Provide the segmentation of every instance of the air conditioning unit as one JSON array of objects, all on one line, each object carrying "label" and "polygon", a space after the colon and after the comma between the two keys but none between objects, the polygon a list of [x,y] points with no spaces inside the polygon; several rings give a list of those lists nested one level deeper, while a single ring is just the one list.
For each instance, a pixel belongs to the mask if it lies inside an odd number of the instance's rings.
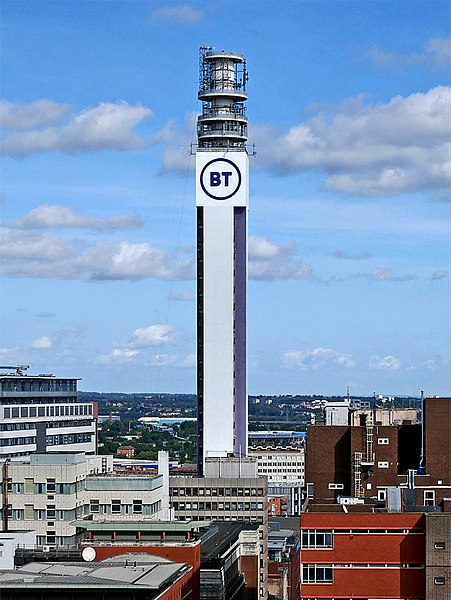
[{"label": "air conditioning unit", "polygon": [[51,550],[50,546],[46,545],[45,544],[42,548],[43,552],[50,552],[50,548]]}]

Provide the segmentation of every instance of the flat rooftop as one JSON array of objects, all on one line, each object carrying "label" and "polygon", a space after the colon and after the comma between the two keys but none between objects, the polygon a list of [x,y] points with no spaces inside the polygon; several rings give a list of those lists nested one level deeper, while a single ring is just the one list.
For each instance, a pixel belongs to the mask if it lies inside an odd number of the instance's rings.
[{"label": "flat rooftop", "polygon": [[191,567],[183,563],[175,563],[165,558],[143,553],[131,553],[119,555],[99,562],[44,562],[31,562],[12,571],[0,570],[0,589],[4,590],[21,588],[34,590],[43,589],[49,590],[56,589],[68,589],[73,588],[91,590],[154,590],[157,594],[149,594],[149,598],[156,597],[173,582],[190,571]]}]

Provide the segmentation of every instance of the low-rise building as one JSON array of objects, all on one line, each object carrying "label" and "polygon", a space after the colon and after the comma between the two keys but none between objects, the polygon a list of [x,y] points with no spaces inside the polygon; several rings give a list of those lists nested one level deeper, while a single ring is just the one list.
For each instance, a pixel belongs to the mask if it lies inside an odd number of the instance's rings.
[{"label": "low-rise building", "polygon": [[100,562],[89,562],[89,554],[84,562],[48,562],[42,563],[34,562],[28,563],[12,571],[0,571],[0,588],[9,600],[21,600],[38,597],[42,600],[60,600],[65,597],[74,600],[101,600],[105,598],[112,600],[179,600],[192,597],[191,575],[192,567],[186,564],[174,562],[164,558],[147,554],[125,554],[106,559]]},{"label": "low-rise building", "polygon": [[58,453],[36,454],[5,462],[2,469],[1,500],[4,529],[16,529],[20,530],[35,529],[38,545],[73,545],[76,541],[76,530],[73,521],[81,518],[127,520],[138,517],[144,520],[158,519],[162,516],[163,502],[163,476],[115,475],[112,471],[112,456],[89,456],[81,453]]}]

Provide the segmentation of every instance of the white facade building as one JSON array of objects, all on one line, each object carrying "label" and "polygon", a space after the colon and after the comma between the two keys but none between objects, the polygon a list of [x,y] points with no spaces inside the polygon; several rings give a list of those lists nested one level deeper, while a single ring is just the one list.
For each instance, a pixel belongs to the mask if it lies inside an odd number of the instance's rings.
[{"label": "white facade building", "polygon": [[89,456],[82,453],[48,453],[34,454],[22,459],[11,459],[2,463],[1,498],[3,530],[35,530],[37,545],[73,545],[76,541],[76,529],[74,521],[88,517],[97,520],[152,520],[162,518],[163,490],[163,476],[114,475],[111,456]]},{"label": "white facade building", "polygon": [[304,447],[296,448],[287,448],[269,448],[249,449],[248,454],[252,457],[256,458],[257,462],[258,475],[268,477],[268,486],[277,483],[296,483],[302,486],[304,485],[305,465],[305,454]]},{"label": "white facade building", "polygon": [[96,452],[96,430],[97,404],[93,402],[84,402],[77,399],[77,378],[60,378],[43,374],[35,376],[25,374],[27,366],[18,367],[0,367],[0,369],[16,369],[12,372],[0,374],[0,459],[27,455],[34,452],[59,451],[80,451],[93,454]]},{"label": "white facade building", "polygon": [[198,472],[202,475],[206,457],[246,456],[247,451],[247,240],[248,184],[248,157],[245,145],[247,138],[247,120],[244,103],[247,98],[246,86],[247,76],[245,61],[241,55],[202,47],[200,57],[200,87],[198,96],[202,103],[202,113],[198,119],[198,144],[196,154],[197,260],[197,383],[198,405]]}]

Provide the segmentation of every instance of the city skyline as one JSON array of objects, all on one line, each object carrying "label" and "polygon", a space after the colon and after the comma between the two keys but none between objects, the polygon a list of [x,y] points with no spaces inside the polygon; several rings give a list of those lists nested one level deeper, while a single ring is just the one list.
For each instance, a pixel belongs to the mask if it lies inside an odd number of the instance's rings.
[{"label": "city skyline", "polygon": [[352,395],[393,394],[449,394],[450,379],[450,240],[449,166],[446,153],[451,115],[449,3],[445,2],[281,2],[216,3],[96,2],[11,2],[2,2],[2,217],[3,257],[1,361],[5,364],[30,364],[30,374],[42,372],[81,378],[81,391],[195,392],[195,179],[190,144],[196,144],[198,47],[205,43],[246,55],[249,73],[249,143],[256,145],[256,156],[250,158],[251,181],[249,223],[249,394],[345,394],[348,386]]}]

